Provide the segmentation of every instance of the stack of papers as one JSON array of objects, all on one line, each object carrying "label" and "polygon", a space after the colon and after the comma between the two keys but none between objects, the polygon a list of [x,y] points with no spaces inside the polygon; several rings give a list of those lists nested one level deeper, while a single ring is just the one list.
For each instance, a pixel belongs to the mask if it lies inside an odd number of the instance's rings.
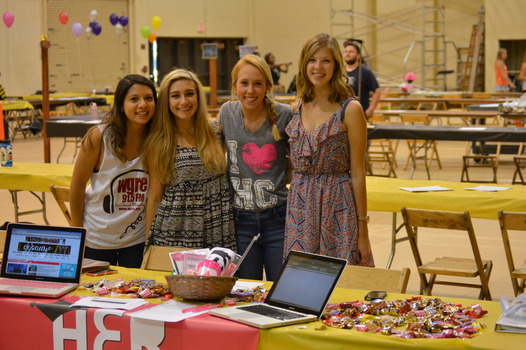
[{"label": "stack of papers", "polygon": [[213,305],[211,304],[197,305],[171,300],[167,301],[167,302],[145,309],[133,312],[128,314],[130,317],[156,321],[173,322],[178,322],[188,318],[197,316],[206,313],[212,308],[221,307],[221,304],[217,304]]},{"label": "stack of papers", "polygon": [[[445,191],[451,191],[452,189],[440,186],[436,186],[414,187],[399,187],[400,189],[411,192],[422,192]],[[500,191],[511,189],[511,187],[494,186],[480,185],[479,186],[470,188],[464,188],[467,190],[471,190],[491,192]]]},{"label": "stack of papers", "polygon": [[511,189],[511,187],[492,186],[482,185],[479,186],[471,188],[466,188],[466,190],[470,190],[485,191],[492,192],[506,190]]},{"label": "stack of papers", "polygon": [[523,293],[514,299],[510,305],[506,305],[507,301],[503,304],[502,308],[503,308],[502,314],[496,323],[495,330],[497,332],[520,333],[526,333],[526,294]]},{"label": "stack of papers", "polygon": [[142,299],[112,298],[106,297],[83,297],[71,305],[70,307],[91,307],[98,308],[113,309],[132,310],[138,307],[148,303],[146,300]]},{"label": "stack of papers", "polygon": [[86,258],[84,258],[82,264],[82,273],[89,272],[97,271],[109,268],[110,267],[110,263],[106,261],[102,261]]},{"label": "stack of papers", "polygon": [[411,192],[420,192],[439,191],[449,191],[453,189],[446,188],[441,186],[426,186],[424,187],[400,187],[400,189]]}]

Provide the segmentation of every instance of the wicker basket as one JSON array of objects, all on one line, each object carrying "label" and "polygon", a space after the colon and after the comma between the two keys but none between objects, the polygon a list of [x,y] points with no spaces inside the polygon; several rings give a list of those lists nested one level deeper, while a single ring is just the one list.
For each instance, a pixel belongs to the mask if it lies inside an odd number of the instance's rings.
[{"label": "wicker basket", "polygon": [[193,275],[165,275],[166,279],[169,285],[170,291],[177,297],[190,300],[216,300],[221,299],[227,296],[233,287],[238,277],[207,276]]}]

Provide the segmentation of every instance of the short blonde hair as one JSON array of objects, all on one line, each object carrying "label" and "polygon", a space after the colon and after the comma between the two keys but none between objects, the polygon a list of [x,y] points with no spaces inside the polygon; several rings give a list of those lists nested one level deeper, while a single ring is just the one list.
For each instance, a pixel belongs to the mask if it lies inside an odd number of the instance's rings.
[{"label": "short blonde hair", "polygon": [[498,60],[502,60],[504,58],[502,57],[504,53],[507,53],[507,49],[503,48],[500,48],[497,53],[497,58]]}]

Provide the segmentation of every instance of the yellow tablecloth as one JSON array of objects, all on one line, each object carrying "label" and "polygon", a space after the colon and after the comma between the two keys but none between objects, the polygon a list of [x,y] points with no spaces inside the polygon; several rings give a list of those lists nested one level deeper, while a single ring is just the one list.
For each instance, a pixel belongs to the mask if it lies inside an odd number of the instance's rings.
[{"label": "yellow tablecloth", "polygon": [[[106,104],[110,106],[113,105],[114,99],[114,95],[102,95],[90,93],[56,93],[54,94],[50,94],[49,99],[63,98],[86,97],[93,97],[102,98],[106,99]],[[35,100],[42,99],[42,95],[37,94],[39,95],[26,95],[22,96],[23,99],[28,100],[34,99]]]},{"label": "yellow tablecloth", "polygon": [[[519,349],[526,339],[526,335],[498,333],[494,332],[494,326],[501,312],[500,304],[495,301],[485,301],[455,298],[441,298],[446,301],[458,303],[467,306],[474,304],[479,304],[489,313],[480,319],[488,327],[475,337],[470,339],[404,339],[372,333],[362,333],[355,330],[336,329],[327,327],[321,330],[314,329],[321,326],[321,322],[308,323],[306,329],[299,329],[294,326],[276,328],[261,331],[258,350],[277,349],[298,350],[339,349],[368,349],[372,350],[385,349],[513,349]],[[340,302],[362,300],[367,291],[362,290],[336,289],[331,298],[330,302]],[[405,299],[410,295],[403,294],[389,293],[387,300]]]},{"label": "yellow tablecloth", "polygon": [[[517,185],[489,184],[484,185],[504,187],[512,187],[508,190],[489,192],[466,190],[480,185],[475,183],[467,183],[432,180],[413,180],[379,177],[367,177],[368,209],[372,211],[399,212],[403,206],[411,208],[456,211],[463,211],[468,210],[472,218],[497,219],[497,210],[526,212],[526,186]],[[452,189],[452,191],[430,192],[409,192],[398,187],[423,187],[436,185]]]},{"label": "yellow tablecloth", "polygon": [[[404,339],[372,333],[362,333],[355,330],[346,330],[326,327],[320,330],[315,329],[323,325],[320,321],[307,323],[305,329],[299,329],[295,326],[282,327],[266,330],[261,330],[258,349],[263,350],[285,349],[287,350],[326,349],[406,349],[410,348],[417,349],[518,349],[526,339],[526,335],[499,333],[494,332],[494,327],[501,311],[499,302],[454,298],[442,298],[443,300],[458,303],[467,306],[474,304],[480,304],[489,313],[480,319],[487,327],[476,337],[469,339]],[[118,270],[118,274],[103,276],[111,281],[122,277],[126,282],[135,278],[152,279],[165,283],[165,272],[113,267]],[[331,303],[360,300],[362,301],[367,291],[337,288],[330,299]],[[386,299],[391,300],[408,298],[413,295],[389,293]],[[83,275],[80,282],[96,282],[104,277],[90,277]],[[95,296],[92,291],[77,291],[71,293],[80,296]],[[159,303],[159,300],[152,299],[151,302]],[[270,282],[265,285],[270,288]]]},{"label": "yellow tablecloth", "polygon": [[[54,93],[49,95],[50,98],[56,98],[75,97],[88,97],[94,95],[91,93]],[[27,99],[42,99],[42,94],[34,94],[30,95],[23,95],[22,98]]]},{"label": "yellow tablecloth", "polygon": [[[497,219],[497,213],[499,209],[522,212],[526,211],[526,186],[514,185],[496,185],[504,187],[512,187],[508,190],[495,192],[470,191],[465,188],[476,187],[480,184],[430,180],[413,180],[379,177],[367,177],[368,207],[369,211],[381,211],[397,213],[404,206],[412,208],[458,211],[468,210],[473,218]],[[22,163],[16,162],[16,150],[13,167],[9,168],[5,167],[0,167],[0,189],[37,191],[48,192],[50,184],[69,187],[73,169],[73,165],[65,164],[37,163]],[[452,191],[434,192],[407,192],[398,187],[422,187],[436,185],[452,189]]]},{"label": "yellow tablecloth", "polygon": [[2,104],[2,108],[4,111],[21,110],[27,110],[25,109],[33,110],[34,108],[32,104],[27,101],[22,100],[6,101],[5,100],[0,102]]},{"label": "yellow tablecloth", "polygon": [[14,152],[14,162],[12,167],[0,167],[0,189],[19,190],[42,192],[49,192],[49,185],[53,184],[56,185],[69,187],[70,185],[73,169],[73,165],[69,164],[34,163],[22,163],[16,162],[16,149]]}]

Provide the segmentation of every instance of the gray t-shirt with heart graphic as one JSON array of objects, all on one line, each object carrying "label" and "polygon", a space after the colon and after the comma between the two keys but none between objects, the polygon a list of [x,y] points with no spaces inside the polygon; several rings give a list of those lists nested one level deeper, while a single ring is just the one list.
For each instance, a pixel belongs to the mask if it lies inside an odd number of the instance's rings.
[{"label": "gray t-shirt with heart graphic", "polygon": [[287,172],[288,137],[284,130],[292,117],[291,107],[287,104],[275,103],[275,109],[277,114],[276,123],[282,139],[276,142],[272,134],[272,126],[267,117],[260,128],[253,133],[245,130],[240,101],[229,101],[221,106],[218,117],[222,132],[222,138],[227,148],[228,164],[228,172],[233,198],[233,205],[235,209],[246,211],[257,212],[286,204],[288,190],[286,186]]}]

